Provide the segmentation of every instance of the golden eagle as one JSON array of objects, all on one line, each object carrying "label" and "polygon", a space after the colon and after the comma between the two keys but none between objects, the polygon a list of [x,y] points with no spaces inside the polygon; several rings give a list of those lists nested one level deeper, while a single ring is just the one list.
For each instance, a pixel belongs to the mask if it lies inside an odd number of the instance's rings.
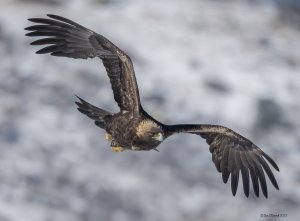
[{"label": "golden eagle", "polygon": [[132,62],[129,56],[103,36],[76,23],[63,17],[49,14],[47,18],[30,18],[29,21],[39,23],[24,29],[30,31],[26,35],[32,37],[45,37],[31,43],[31,45],[48,45],[35,53],[40,54],[49,53],[54,56],[58,56],[84,59],[97,57],[101,59],[109,77],[115,100],[120,108],[119,112],[114,114],[93,105],[78,97],[79,102],[76,102],[79,111],[95,121],[95,124],[106,131],[106,139],[111,141],[111,147],[113,151],[117,152],[125,150],[155,150],[160,143],[170,136],[177,133],[189,133],[198,135],[205,139],[209,146],[209,149],[212,154],[212,159],[217,169],[222,175],[224,183],[228,183],[227,182],[231,173],[231,184],[232,194],[236,195],[240,171],[242,177],[244,192],[247,197],[249,196],[250,176],[251,178],[254,192],[257,197],[259,196],[259,185],[265,197],[268,196],[265,172],[275,188],[279,189],[277,182],[268,164],[269,162],[278,172],[279,169],[275,162],[257,146],[246,138],[226,127],[217,125],[197,124],[166,125],[156,120],[147,113],[141,105],[137,83]]}]

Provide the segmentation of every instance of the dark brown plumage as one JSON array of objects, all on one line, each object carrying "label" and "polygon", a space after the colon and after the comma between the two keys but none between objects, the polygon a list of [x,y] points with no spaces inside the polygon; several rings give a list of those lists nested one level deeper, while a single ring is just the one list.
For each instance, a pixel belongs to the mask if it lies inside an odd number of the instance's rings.
[{"label": "dark brown plumage", "polygon": [[251,179],[255,195],[259,197],[259,185],[265,197],[268,196],[265,172],[275,188],[279,189],[277,182],[269,166],[270,163],[278,172],[279,169],[275,162],[265,153],[258,147],[249,140],[228,128],[222,126],[201,124],[165,125],[156,120],[144,111],[140,103],[139,93],[132,62],[128,55],[121,50],[104,37],[68,19],[55,15],[48,15],[49,18],[33,18],[28,20],[39,24],[24,28],[30,32],[25,35],[32,37],[46,37],[30,43],[33,45],[49,45],[37,51],[37,54],[49,53],[54,56],[59,56],[84,59],[98,57],[101,59],[105,67],[113,90],[114,98],[120,109],[119,113],[113,114],[98,107],[92,105],[78,97],[79,101],[77,103],[79,111],[95,121],[95,124],[106,131],[106,138],[111,141],[111,146],[113,151],[134,150],[148,150],[155,149],[163,140],[176,133],[189,133],[198,135],[205,139],[209,146],[209,149],[212,154],[212,159],[217,169],[221,174],[224,182],[226,184],[231,174],[231,188],[234,196],[236,193],[240,171],[242,177],[244,192],[247,197],[249,196],[250,180]]}]

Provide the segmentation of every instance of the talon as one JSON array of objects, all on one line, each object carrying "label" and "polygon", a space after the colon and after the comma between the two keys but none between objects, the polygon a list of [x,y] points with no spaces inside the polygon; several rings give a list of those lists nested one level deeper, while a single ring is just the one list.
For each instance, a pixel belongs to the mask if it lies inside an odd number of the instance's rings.
[{"label": "talon", "polygon": [[112,135],[106,132],[105,135],[105,139],[108,141],[112,141]]},{"label": "talon", "polygon": [[110,148],[113,150],[111,151],[116,152],[121,152],[125,150],[126,149],[120,146],[114,146]]}]

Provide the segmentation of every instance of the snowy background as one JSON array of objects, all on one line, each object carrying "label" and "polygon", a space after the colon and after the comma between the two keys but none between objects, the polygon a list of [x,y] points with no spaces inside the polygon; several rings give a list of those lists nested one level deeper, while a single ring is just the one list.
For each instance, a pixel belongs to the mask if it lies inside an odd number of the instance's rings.
[{"label": "snowy background", "polygon": [[[68,1],[50,0],[0,0],[0,208],[0,221],[146,221],[247,220],[274,220],[270,218],[261,218],[259,214],[287,214],[287,218],[278,218],[275,220],[300,220],[300,18],[300,1],[296,0],[181,0],[141,1],[109,0],[72,0]],[[204,140],[194,135],[180,135],[172,137],[158,147],[160,151],[112,153],[108,142],[103,139],[104,133],[87,118],[76,110],[74,93],[95,104],[112,111],[117,111],[105,70],[99,60],[78,60],[33,54],[39,47],[28,46],[33,39],[24,36],[24,27],[31,25],[26,18],[35,17],[45,17],[46,13],[58,14],[71,19],[104,35],[130,55],[133,59],[143,106],[151,115],[165,123],[209,123],[225,125],[251,139],[277,162],[281,171],[274,173],[278,180],[280,191],[275,190],[269,181],[269,198],[256,198],[251,190],[249,198],[245,198],[240,183],[236,197],[232,197],[230,185],[225,185],[211,160],[211,155]]]}]

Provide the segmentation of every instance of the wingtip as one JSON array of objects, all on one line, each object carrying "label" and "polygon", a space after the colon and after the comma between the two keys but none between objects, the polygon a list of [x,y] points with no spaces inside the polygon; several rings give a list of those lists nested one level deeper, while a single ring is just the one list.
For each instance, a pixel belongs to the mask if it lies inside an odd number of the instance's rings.
[{"label": "wingtip", "polygon": [[77,95],[75,93],[74,96],[82,103],[85,101]]},{"label": "wingtip", "polygon": [[232,191],[233,196],[235,196],[237,191],[237,183],[236,185],[235,183],[231,185]]},{"label": "wingtip", "polygon": [[280,172],[280,170],[278,166],[275,162],[274,160],[272,165],[275,169],[276,170],[279,172]]},{"label": "wingtip", "polygon": [[76,109],[81,113],[87,115],[88,112],[84,110],[79,107]]},{"label": "wingtip", "polygon": [[38,23],[39,23],[40,18],[28,18],[27,20],[31,22]]},{"label": "wingtip", "polygon": [[223,182],[226,184],[228,181],[230,174],[229,172],[223,172],[222,175]]},{"label": "wingtip", "polygon": [[59,17],[59,16],[52,14],[48,14],[50,13],[46,14],[48,17],[53,18]]},{"label": "wingtip", "polygon": [[278,173],[280,171],[278,166],[272,158],[264,152],[262,150],[262,154],[273,167],[273,169],[274,167],[276,171],[277,169]]},{"label": "wingtip", "polygon": [[268,197],[268,192],[263,192],[264,197],[267,199]]},{"label": "wingtip", "polygon": [[75,104],[78,106],[82,105],[81,104],[80,102],[76,101],[75,100]]},{"label": "wingtip", "polygon": [[41,49],[35,52],[37,54],[43,54],[47,53],[42,50],[44,49]]}]

